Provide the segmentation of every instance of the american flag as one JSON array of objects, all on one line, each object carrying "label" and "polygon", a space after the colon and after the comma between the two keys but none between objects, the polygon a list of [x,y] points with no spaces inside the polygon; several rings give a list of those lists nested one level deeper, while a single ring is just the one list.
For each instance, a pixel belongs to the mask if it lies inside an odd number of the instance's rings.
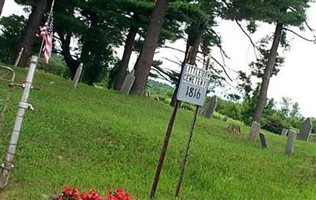
[{"label": "american flag", "polygon": [[52,11],[49,15],[48,21],[45,24],[41,29],[40,37],[44,40],[44,46],[42,50],[43,50],[43,59],[46,64],[47,64],[49,59],[51,56],[53,41],[53,13]]}]

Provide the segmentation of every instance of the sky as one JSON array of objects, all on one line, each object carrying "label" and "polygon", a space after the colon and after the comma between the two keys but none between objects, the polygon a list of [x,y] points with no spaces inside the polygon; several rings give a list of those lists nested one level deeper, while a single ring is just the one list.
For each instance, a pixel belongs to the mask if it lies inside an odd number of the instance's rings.
[{"label": "sky", "polygon": [[[289,51],[284,52],[285,62],[279,73],[271,79],[268,92],[268,98],[273,98],[277,101],[281,102],[282,97],[290,98],[294,102],[298,102],[300,106],[300,113],[306,117],[316,117],[316,65],[316,44],[307,42],[297,37],[290,33],[287,34],[291,46]],[[249,40],[235,23],[231,22],[223,21],[215,29],[222,38],[222,47],[230,58],[231,59],[225,59],[226,66],[234,70],[248,70],[248,64],[255,59],[253,48],[250,43]],[[13,0],[5,0],[2,16],[7,16],[13,13],[19,15],[24,14],[23,9],[15,4]],[[172,50],[163,48],[158,50],[159,52],[154,59],[167,57],[169,59],[177,61],[183,59],[183,54]],[[258,27],[258,33],[251,36],[255,42],[256,41],[263,36],[270,34],[274,31],[274,26],[262,25]],[[313,3],[307,12],[308,20],[309,25],[316,30],[316,3]],[[171,45],[181,49],[185,49],[185,41],[180,41]],[[163,67],[174,69],[175,65],[165,60],[164,59]],[[221,56],[219,54],[217,49],[213,49],[212,54],[217,60],[221,60]],[[313,38],[313,36],[306,31],[303,35],[309,38]],[[228,73],[233,77],[237,77],[235,72],[228,70]],[[217,92],[220,97],[224,93]]]}]

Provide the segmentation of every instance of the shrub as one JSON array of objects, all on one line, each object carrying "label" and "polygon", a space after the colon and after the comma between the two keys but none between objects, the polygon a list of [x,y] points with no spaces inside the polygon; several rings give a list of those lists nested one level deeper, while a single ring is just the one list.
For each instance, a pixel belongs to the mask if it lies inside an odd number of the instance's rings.
[{"label": "shrub", "polygon": [[52,56],[50,59],[48,64],[45,64],[40,58],[37,67],[39,69],[44,71],[48,73],[54,74],[65,78],[69,78],[70,76],[70,72],[68,68],[64,62],[61,57],[56,56]]},{"label": "shrub", "polygon": [[266,130],[270,131],[277,134],[281,134],[283,128],[287,128],[287,129],[291,127],[291,125],[285,121],[279,116],[275,114],[274,115],[268,116],[267,117],[262,119],[262,128]]}]

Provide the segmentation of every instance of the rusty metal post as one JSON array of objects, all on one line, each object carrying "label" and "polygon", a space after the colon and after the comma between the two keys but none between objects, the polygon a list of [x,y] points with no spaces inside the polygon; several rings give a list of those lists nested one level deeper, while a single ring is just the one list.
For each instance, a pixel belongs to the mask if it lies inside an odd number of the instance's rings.
[{"label": "rusty metal post", "polygon": [[193,121],[191,128],[189,137],[185,154],[181,167],[180,172],[179,179],[176,190],[175,197],[178,197],[179,195],[180,190],[182,183],[184,175],[185,167],[187,160],[191,143],[193,135],[193,133],[195,126],[198,112],[199,106],[196,106],[196,108]]},{"label": "rusty metal post", "polygon": [[32,83],[33,77],[35,72],[37,61],[37,56],[32,56],[31,61],[26,80],[25,85],[25,86],[21,99],[19,103],[19,108],[16,117],[14,127],[12,132],[10,141],[6,156],[5,163],[1,166],[3,167],[1,179],[0,184],[0,189],[2,190],[6,187],[8,180],[10,172],[11,171],[13,166],[12,164],[15,153],[17,146],[24,115],[26,109],[33,109],[32,105],[27,102],[29,95]]},{"label": "rusty metal post", "polygon": [[166,132],[162,148],[159,161],[157,167],[150,195],[150,198],[154,198],[158,184],[160,175],[162,168],[164,160],[167,150],[169,141],[172,131],[173,126],[176,116],[178,108],[179,102],[177,99],[176,101],[173,112],[169,121],[168,127]]}]

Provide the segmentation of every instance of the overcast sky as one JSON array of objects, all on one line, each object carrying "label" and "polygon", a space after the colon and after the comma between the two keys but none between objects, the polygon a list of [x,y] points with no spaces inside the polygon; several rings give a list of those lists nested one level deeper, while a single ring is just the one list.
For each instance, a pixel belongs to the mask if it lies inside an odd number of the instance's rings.
[{"label": "overcast sky", "polygon": [[[284,52],[285,60],[284,66],[277,76],[272,78],[270,84],[268,92],[268,98],[274,98],[278,101],[281,101],[281,97],[286,97],[291,98],[294,102],[298,102],[300,106],[300,112],[306,117],[312,116],[316,117],[316,63],[316,45],[305,41],[297,37],[290,33],[287,34],[291,45],[290,51]],[[223,43],[223,48],[231,59],[226,60],[226,66],[235,70],[247,70],[249,62],[254,61],[254,51],[248,39],[234,22],[221,22],[216,29],[222,37]],[[13,13],[18,15],[23,14],[23,10],[15,4],[13,0],[6,0],[4,6],[2,16],[7,16]],[[167,57],[172,60],[183,59],[183,55],[171,50],[161,49],[159,57]],[[256,35],[252,36],[254,40],[256,40],[267,34],[271,34],[274,30],[274,26],[260,26]],[[315,3],[308,9],[308,21],[311,26],[316,29],[316,7]],[[180,42],[174,45],[179,48],[184,47],[185,42]],[[163,66],[172,68],[172,64],[165,61]],[[217,59],[221,59],[215,49],[213,53]],[[302,33],[307,37],[312,38],[312,35],[307,33]],[[236,77],[236,73],[229,72],[232,77]]]}]

